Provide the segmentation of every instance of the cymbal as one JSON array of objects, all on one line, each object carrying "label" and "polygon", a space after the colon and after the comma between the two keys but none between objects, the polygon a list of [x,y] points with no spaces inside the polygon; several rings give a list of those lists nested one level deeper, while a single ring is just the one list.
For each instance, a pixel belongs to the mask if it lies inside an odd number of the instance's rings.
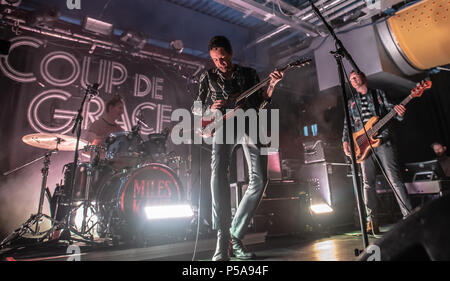
[{"label": "cymbal", "polygon": [[[31,146],[45,149],[49,149],[49,150],[57,148],[61,151],[75,151],[76,141],[76,137],[69,136],[60,134],[40,133],[35,133],[33,134],[29,134],[22,137],[22,141],[27,144]],[[89,144],[87,140],[80,139],[78,148],[81,149],[85,146]],[[56,144],[58,139],[60,139],[60,144]]]}]

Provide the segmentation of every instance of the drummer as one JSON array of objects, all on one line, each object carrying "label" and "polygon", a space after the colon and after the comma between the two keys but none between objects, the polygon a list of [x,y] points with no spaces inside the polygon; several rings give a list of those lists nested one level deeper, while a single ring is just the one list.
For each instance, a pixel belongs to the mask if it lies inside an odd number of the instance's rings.
[{"label": "drummer", "polygon": [[106,138],[112,133],[124,131],[116,122],[121,116],[124,112],[124,99],[119,95],[114,95],[106,104],[106,110],[104,114],[97,120],[91,124],[87,131],[86,136],[87,140],[93,145],[98,145],[104,143]]}]

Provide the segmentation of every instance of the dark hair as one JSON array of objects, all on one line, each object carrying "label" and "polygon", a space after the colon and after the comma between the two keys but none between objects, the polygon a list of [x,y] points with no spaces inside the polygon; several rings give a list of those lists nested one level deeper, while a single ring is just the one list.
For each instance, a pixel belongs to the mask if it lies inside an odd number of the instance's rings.
[{"label": "dark hair", "polygon": [[105,108],[106,106],[106,112],[109,112],[110,108],[110,107],[114,107],[116,104],[120,103],[124,104],[124,98],[119,95],[115,95],[106,103]]},{"label": "dark hair", "polygon": [[229,40],[224,36],[215,36],[209,41],[208,48],[209,51],[213,49],[213,48],[217,48],[222,47],[227,53],[232,54],[232,48]]},{"label": "dark hair", "polygon": [[366,85],[367,83],[367,78],[364,72],[358,72],[360,73],[356,72],[358,71],[352,70],[350,74],[354,73],[358,75],[362,78],[362,80]]},{"label": "dark hair", "polygon": [[433,150],[434,145],[439,145],[443,147],[444,147],[446,146],[439,142],[433,142],[430,146]]}]

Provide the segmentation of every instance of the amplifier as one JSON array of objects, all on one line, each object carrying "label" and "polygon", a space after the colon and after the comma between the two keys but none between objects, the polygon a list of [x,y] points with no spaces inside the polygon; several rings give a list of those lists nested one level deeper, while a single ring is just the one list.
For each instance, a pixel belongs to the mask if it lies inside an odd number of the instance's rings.
[{"label": "amplifier", "polygon": [[435,180],[433,181],[417,181],[413,182],[405,183],[406,189],[407,187],[408,194],[433,194],[449,191],[450,181],[446,180]]},{"label": "amplifier", "polygon": [[320,162],[303,165],[301,169],[300,177],[307,186],[311,205],[326,204],[334,210],[330,215],[332,218],[332,224],[336,226],[339,225],[350,224],[354,224],[354,209],[356,205],[352,180],[347,174],[348,165],[345,163],[337,163]]},{"label": "amplifier", "polygon": [[304,154],[304,164],[316,163],[325,161],[330,162],[340,163],[345,161],[345,159],[342,147],[321,141],[321,140],[310,142],[303,142]]},{"label": "amplifier", "polygon": [[307,221],[306,215],[308,214],[307,206],[306,193],[298,182],[292,181],[279,181],[275,182],[271,181],[266,189],[263,197],[256,211],[252,220],[252,229],[256,232],[263,232],[267,231],[267,236],[275,236],[288,235],[300,232],[304,228],[303,226]]}]

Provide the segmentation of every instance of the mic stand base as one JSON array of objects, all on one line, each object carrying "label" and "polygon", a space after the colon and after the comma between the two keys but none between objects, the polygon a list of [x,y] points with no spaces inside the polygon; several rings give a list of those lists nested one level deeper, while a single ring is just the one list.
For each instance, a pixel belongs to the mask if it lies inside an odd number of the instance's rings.
[{"label": "mic stand base", "polygon": [[[32,214],[29,219],[5,238],[0,244],[0,249],[3,249],[9,246],[13,249],[15,248],[39,244],[52,241],[66,241],[70,244],[73,244],[73,241],[81,242],[92,245],[103,245],[105,242],[95,242],[92,234],[87,235],[78,231],[78,230],[71,226],[66,226],[64,222],[58,221],[47,215],[43,214]],[[33,228],[38,225],[44,219],[48,219],[52,224],[51,228],[45,231],[36,233]],[[57,230],[62,230],[61,234],[57,237],[52,237]],[[31,237],[26,237],[28,233]],[[92,226],[88,231],[89,231],[94,227]],[[30,241],[34,239],[33,243]]]}]

